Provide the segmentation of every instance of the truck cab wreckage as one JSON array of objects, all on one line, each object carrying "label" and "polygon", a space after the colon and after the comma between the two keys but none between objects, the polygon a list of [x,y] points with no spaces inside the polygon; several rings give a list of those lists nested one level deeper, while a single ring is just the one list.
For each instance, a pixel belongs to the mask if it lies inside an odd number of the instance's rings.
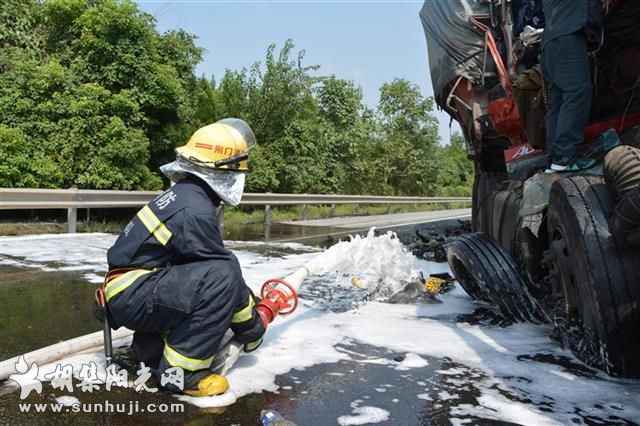
[{"label": "truck cab wreckage", "polygon": [[575,173],[545,173],[548,161],[545,133],[545,115],[548,104],[540,61],[544,23],[541,0],[426,0],[420,14],[427,39],[431,76],[437,104],[459,123],[467,143],[468,152],[475,165],[472,226],[475,233],[458,238],[448,245],[448,261],[455,276],[470,296],[498,308],[502,315],[512,320],[552,323],[557,338],[584,362],[613,376],[640,377],[640,340],[636,337],[640,320],[640,28],[640,2],[629,0],[604,0],[604,37],[598,49],[590,53],[593,81],[593,102],[588,126],[584,130],[584,143],[578,149],[581,154],[596,161],[594,167]]}]

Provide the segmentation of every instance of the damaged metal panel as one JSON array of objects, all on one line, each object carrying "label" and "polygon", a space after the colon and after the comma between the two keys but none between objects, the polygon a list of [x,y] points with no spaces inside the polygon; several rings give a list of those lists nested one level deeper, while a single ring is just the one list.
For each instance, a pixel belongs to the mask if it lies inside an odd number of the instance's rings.
[{"label": "damaged metal panel", "polygon": [[431,77],[436,100],[440,106],[444,106],[446,101],[446,88],[454,80],[459,77],[464,77],[478,84],[482,79],[485,51],[484,34],[472,25],[469,19],[473,16],[489,16],[489,4],[478,0],[426,0],[420,12],[420,16],[427,41]]}]

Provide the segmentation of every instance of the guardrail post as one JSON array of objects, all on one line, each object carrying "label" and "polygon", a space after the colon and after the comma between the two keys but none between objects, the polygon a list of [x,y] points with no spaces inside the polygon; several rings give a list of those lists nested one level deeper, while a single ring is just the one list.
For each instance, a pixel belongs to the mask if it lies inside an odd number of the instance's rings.
[{"label": "guardrail post", "polygon": [[[77,233],[77,206],[67,208],[67,233]],[[77,203],[77,187],[72,187],[68,189],[71,193],[71,200]]]},{"label": "guardrail post", "polygon": [[301,219],[303,220],[307,220],[308,218],[308,208],[307,204],[303,204],[302,206],[302,210]]},{"label": "guardrail post", "polygon": [[220,234],[221,237],[224,238],[224,205],[222,202],[217,209],[216,216]]},{"label": "guardrail post", "polygon": [[335,217],[336,213],[336,204],[331,204],[330,207],[330,211],[329,216],[331,217]]},{"label": "guardrail post", "polygon": [[272,224],[272,210],[270,205],[265,205],[264,216],[264,223],[265,227],[271,226]]},{"label": "guardrail post", "polygon": [[265,205],[264,220],[264,235],[265,241],[269,241],[270,239],[271,234],[272,218],[272,210],[270,205]]},{"label": "guardrail post", "polygon": [[76,233],[77,231],[77,207],[67,208],[67,232],[70,233]]}]

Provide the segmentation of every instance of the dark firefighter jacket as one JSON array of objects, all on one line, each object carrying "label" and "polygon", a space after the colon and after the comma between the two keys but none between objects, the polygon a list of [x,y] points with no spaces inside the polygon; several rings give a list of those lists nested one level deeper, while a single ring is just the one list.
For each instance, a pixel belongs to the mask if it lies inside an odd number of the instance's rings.
[{"label": "dark firefighter jacket", "polygon": [[137,268],[150,269],[183,264],[211,259],[232,259],[232,253],[224,248],[217,222],[216,212],[220,202],[216,194],[203,182],[196,178],[188,178],[182,180],[166,191],[146,206],[130,221],[113,246],[109,249],[107,257],[110,270],[122,268]]},{"label": "dark firefighter jacket", "polygon": [[[105,294],[109,307],[110,320],[113,328],[125,326],[141,332],[163,333],[172,330],[167,340],[189,357],[192,353],[211,352],[209,347],[222,337],[230,322],[237,339],[242,343],[253,342],[265,332],[255,308],[255,298],[244,282],[236,256],[224,247],[218,226],[216,213],[220,200],[206,183],[195,177],[189,177],[180,181],[157,197],[139,211],[125,228],[107,254],[110,273],[120,270],[125,273],[109,282],[105,288]],[[174,323],[184,315],[194,316],[195,320],[187,320],[181,325]],[[200,345],[199,340],[206,341],[206,345]],[[189,329],[183,333],[179,327]]]}]

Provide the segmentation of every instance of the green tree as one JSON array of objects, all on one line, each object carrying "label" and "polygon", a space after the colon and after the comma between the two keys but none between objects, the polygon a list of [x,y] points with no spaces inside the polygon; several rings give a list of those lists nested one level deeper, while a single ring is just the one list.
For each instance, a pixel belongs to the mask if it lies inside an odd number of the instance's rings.
[{"label": "green tree", "polygon": [[51,175],[56,175],[60,180],[62,177],[54,162],[41,153],[40,154],[31,152],[30,146],[27,141],[27,138],[20,129],[12,128],[0,124],[0,156],[3,160],[0,163],[0,187],[35,187],[42,186],[41,182],[48,180]]},{"label": "green tree", "polygon": [[424,98],[417,86],[403,79],[397,79],[389,83],[385,83],[380,90],[380,99],[378,108],[380,116],[381,126],[384,133],[383,143],[387,145],[384,149],[386,156],[383,161],[385,173],[385,183],[397,193],[401,194],[422,195],[432,194],[436,190],[437,163],[433,160],[438,141],[437,120],[430,114],[433,110],[433,98]]},{"label": "green tree", "polygon": [[196,81],[193,93],[195,103],[194,108],[194,128],[198,128],[216,121],[224,116],[222,109],[221,91],[216,90],[215,79],[208,80],[203,76]]},{"label": "green tree", "polygon": [[251,166],[253,172],[248,176],[247,189],[253,191],[264,191],[283,192],[290,191],[297,180],[288,178],[298,159],[292,151],[292,135],[309,135],[309,124],[320,118],[317,101],[314,96],[314,86],[318,80],[310,74],[318,67],[303,65],[304,51],[294,53],[294,43],[289,39],[276,55],[274,44],[268,47],[263,65],[257,61],[249,70],[227,71],[222,79],[218,88],[219,111],[225,116],[233,116],[247,120],[252,126],[260,147],[252,152]]},{"label": "green tree", "polygon": [[332,76],[323,80],[321,85],[318,90],[318,98],[320,111],[324,118],[330,122],[338,129],[343,129],[350,128],[357,124],[363,109],[362,98],[362,92],[353,82],[341,79]]},{"label": "green tree", "polygon": [[382,123],[387,132],[404,137],[409,142],[417,148],[431,148],[437,143],[438,133],[437,121],[433,115],[433,98],[424,98],[418,86],[403,79],[396,79],[392,82],[383,84],[380,90],[380,99],[378,108],[382,117]]},{"label": "green tree", "polygon": [[196,37],[182,30],[158,33],[152,16],[141,11],[131,0],[5,0],[0,7],[0,154],[6,160],[0,168],[0,185],[18,186],[150,189],[162,186],[156,167],[174,158],[174,147],[185,143],[196,128],[230,116],[248,120],[257,135],[258,145],[251,154],[247,191],[312,192],[431,195],[438,193],[464,194],[471,185],[470,168],[461,139],[456,135],[448,146],[440,146],[432,99],[424,97],[417,86],[399,78],[381,86],[379,103],[375,111],[364,106],[362,92],[355,82],[318,74],[319,66],[304,64],[305,51],[297,51],[290,39],[277,51],[275,44],[268,47],[264,59],[247,69],[227,70],[219,82],[193,74],[202,57],[203,50],[196,45]]},{"label": "green tree", "polygon": [[36,53],[42,47],[42,35],[38,27],[40,16],[38,4],[35,0],[3,0],[0,4],[0,50],[15,48],[25,49],[31,53]]},{"label": "green tree", "polygon": [[47,26],[50,30],[47,44],[49,53],[57,56],[62,64],[70,69],[79,82],[97,84],[115,94],[125,91],[139,106],[144,115],[143,128],[147,137],[151,142],[150,146],[154,167],[169,160],[173,155],[173,148],[182,142],[193,126],[194,101],[190,95],[196,88],[196,81],[192,71],[201,59],[202,51],[194,45],[194,37],[182,31],[169,32],[163,35],[157,34],[153,17],[140,11],[135,4],[129,1],[103,0],[92,2],[80,0],[49,0],[44,5],[44,13]]},{"label": "green tree", "polygon": [[257,90],[252,87],[254,83],[249,81],[247,70],[245,69],[239,71],[235,71],[227,70],[218,88],[218,98],[220,102],[220,107],[222,116],[241,118],[249,121],[252,113],[252,107],[249,92],[251,91],[255,92]]},{"label": "green tree", "polygon": [[[130,1],[106,0],[49,0],[42,3],[27,0],[23,6],[11,0],[9,5],[15,14],[19,7],[28,8],[24,21],[35,27],[32,33],[41,35],[40,51],[36,56],[14,35],[11,42],[18,50],[2,52],[0,83],[0,123],[21,133],[5,133],[4,141],[24,135],[25,148],[33,157],[42,156],[64,174],[49,167],[41,168],[34,185],[48,187],[76,185],[81,187],[130,189],[157,188],[161,182],[156,171],[158,165],[174,158],[173,147],[183,143],[198,123],[196,115],[203,87],[192,72],[201,58],[202,50],[195,46],[195,37],[183,31],[158,34],[153,17],[142,12]],[[0,11],[0,26],[5,22],[4,7]]]},{"label": "green tree", "polygon": [[470,196],[471,194],[474,176],[473,162],[469,159],[464,138],[458,133],[452,135],[449,144],[439,149],[438,156],[438,162],[439,166],[437,182],[438,191],[438,195],[449,196]]},{"label": "green tree", "polygon": [[363,104],[362,91],[351,81],[340,79],[332,75],[331,77],[323,79],[317,91],[317,96],[321,119],[326,122],[332,128],[327,132],[326,159],[327,180],[331,183],[330,187],[332,192],[344,192],[349,190],[354,171],[353,166],[356,155],[356,147],[360,144],[368,142],[370,136],[368,132],[367,121],[370,113]]},{"label": "green tree", "polygon": [[[138,104],[127,93],[113,94],[101,86],[93,83],[77,84],[71,72],[54,59],[41,65],[33,60],[23,58],[0,76],[0,106],[5,124],[12,123],[13,132],[6,133],[2,142],[7,150],[15,156],[27,155],[34,159],[34,166],[25,169],[33,178],[30,182],[36,186],[47,187],[65,187],[74,186],[107,189],[112,188],[132,189],[157,188],[160,184],[159,178],[152,175],[147,166],[149,155],[149,142],[140,127],[143,120]],[[24,186],[24,181],[6,182],[8,186]],[[19,143],[20,148],[8,148]],[[18,164],[26,164],[17,159]]]},{"label": "green tree", "polygon": [[284,135],[287,128],[297,119],[301,117],[308,117],[317,114],[317,103],[313,95],[313,86],[318,79],[311,76],[311,72],[317,70],[318,66],[303,66],[305,51],[300,51],[293,55],[294,45],[293,40],[287,40],[278,54],[274,53],[276,46],[272,44],[267,50],[264,67],[257,63],[252,67],[248,80],[248,100],[249,113],[247,117],[253,125],[257,136],[261,143],[268,145]]}]

